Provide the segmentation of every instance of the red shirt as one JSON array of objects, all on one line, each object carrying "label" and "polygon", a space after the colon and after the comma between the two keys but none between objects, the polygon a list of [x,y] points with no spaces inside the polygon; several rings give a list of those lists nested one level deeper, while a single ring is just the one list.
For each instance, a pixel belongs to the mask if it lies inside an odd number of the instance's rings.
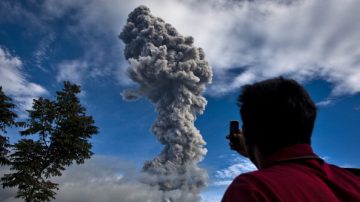
[{"label": "red shirt", "polygon": [[348,171],[325,162],[316,155],[308,144],[297,144],[279,151],[267,158],[267,162],[263,168],[257,171],[242,174],[236,177],[226,191],[221,202],[275,202],[279,201],[286,202],[316,202],[360,202],[360,177],[356,176]]}]

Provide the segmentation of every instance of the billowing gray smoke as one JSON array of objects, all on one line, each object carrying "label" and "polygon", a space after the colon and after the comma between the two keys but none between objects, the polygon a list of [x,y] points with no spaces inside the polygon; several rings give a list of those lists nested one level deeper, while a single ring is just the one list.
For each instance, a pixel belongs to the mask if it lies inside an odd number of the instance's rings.
[{"label": "billowing gray smoke", "polygon": [[160,155],[151,161],[145,163],[143,170],[151,176],[145,179],[145,183],[159,187],[164,193],[164,201],[200,201],[199,189],[206,185],[207,174],[205,170],[198,167],[197,163],[202,160],[207,151],[204,147],[205,143],[199,132],[193,125],[197,115],[202,113],[207,102],[201,94],[205,90],[205,86],[211,82],[212,73],[208,63],[205,59],[203,50],[193,46],[193,38],[180,35],[176,29],[159,18],[151,15],[149,9],[144,6],[139,6],[129,14],[127,23],[119,37],[123,40],[126,45],[124,54],[130,65],[128,71],[129,77],[139,85],[137,89],[125,90],[122,95],[126,99],[135,99],[142,96],[147,98],[155,104],[158,116],[152,128],[153,132],[164,147]]}]

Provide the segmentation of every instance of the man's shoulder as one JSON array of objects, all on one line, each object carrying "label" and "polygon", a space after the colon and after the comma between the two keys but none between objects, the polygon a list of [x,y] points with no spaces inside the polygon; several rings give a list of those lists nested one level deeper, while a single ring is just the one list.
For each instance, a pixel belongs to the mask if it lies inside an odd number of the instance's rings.
[{"label": "man's shoulder", "polygon": [[289,167],[285,165],[276,165],[271,167],[270,167],[259,170],[249,172],[238,175],[235,179],[235,180],[256,181],[257,179],[266,178],[275,175],[286,175],[286,172],[283,172],[284,170],[289,171],[289,169],[294,169]]},{"label": "man's shoulder", "polygon": [[264,184],[264,178],[267,178],[268,172],[266,171],[260,170],[256,170],[258,171],[254,171],[241,174],[236,177],[233,181],[233,183],[239,186],[242,186],[250,188],[254,186],[257,187],[258,187],[259,184]]},{"label": "man's shoulder", "polygon": [[262,190],[262,186],[255,182],[259,181],[254,173],[259,172],[257,171],[252,171],[254,172],[245,173],[237,176],[230,185],[227,189],[223,197],[222,202],[228,202],[249,201],[265,201],[266,196],[263,194],[264,190]]},{"label": "man's shoulder", "polygon": [[316,164],[308,165],[293,163],[285,163],[277,165],[267,168],[238,175],[232,182],[238,186],[247,187],[261,187],[266,189],[270,189],[278,187],[291,186],[293,185],[288,180],[290,179],[299,183],[306,184],[315,184],[321,180],[326,179],[337,184],[340,184],[345,187],[352,186],[359,187],[360,178],[347,170],[331,164],[324,163],[320,166]]},{"label": "man's shoulder", "polygon": [[300,178],[305,176],[303,175],[308,175],[309,171],[305,171],[308,169],[302,167],[298,165],[285,164],[281,164],[279,165],[275,165],[270,167],[255,171],[244,173],[239,175],[234,179],[234,183],[249,186],[250,184],[253,186],[271,186],[279,184],[287,184],[288,182],[289,177],[296,178]]},{"label": "man's shoulder", "polygon": [[226,202],[231,201],[231,202],[238,201],[272,201],[269,199],[275,199],[274,193],[272,193],[271,186],[267,183],[268,181],[264,176],[262,170],[258,171],[254,171],[246,173],[241,174],[236,177],[230,185],[224,195],[222,202]]},{"label": "man's shoulder", "polygon": [[[313,161],[307,161],[307,163],[299,163],[293,162],[283,163],[259,170],[241,174],[236,177],[231,184],[226,192],[224,198],[223,202],[243,201],[278,201],[281,199],[286,199],[285,201],[289,201],[288,199],[294,199],[294,196],[306,199],[317,197],[320,201],[324,201],[319,199],[331,199],[331,196],[335,194],[341,198],[351,197],[354,198],[359,198],[359,178],[358,178],[345,170],[336,166],[324,163]],[[322,190],[320,195],[315,190]],[[340,195],[343,193],[347,193],[344,195]]]}]

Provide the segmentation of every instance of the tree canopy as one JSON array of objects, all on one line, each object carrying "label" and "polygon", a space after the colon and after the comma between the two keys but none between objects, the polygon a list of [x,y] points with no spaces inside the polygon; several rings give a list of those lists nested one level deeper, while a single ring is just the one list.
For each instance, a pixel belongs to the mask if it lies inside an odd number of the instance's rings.
[{"label": "tree canopy", "polygon": [[[1,179],[4,188],[9,187],[18,187],[17,197],[23,198],[27,202],[32,202],[49,201],[54,198],[59,185],[48,180],[52,177],[60,176],[66,168],[74,163],[81,164],[92,156],[90,138],[99,131],[92,117],[86,114],[86,110],[81,104],[77,96],[81,91],[79,86],[68,82],[64,82],[64,88],[60,91],[56,92],[56,96],[54,100],[43,98],[34,99],[32,109],[28,111],[28,117],[23,126],[24,129],[20,131],[22,138],[17,142],[10,146],[12,150],[6,159],[8,164],[12,172],[4,175]],[[12,119],[8,118],[9,125],[16,123]],[[15,118],[16,114],[9,117]]]},{"label": "tree canopy", "polygon": [[8,158],[7,160],[7,155],[9,152],[9,144],[8,139],[5,135],[7,132],[6,128],[9,127],[13,126],[17,123],[15,123],[15,119],[17,115],[13,110],[16,106],[12,103],[12,99],[10,97],[6,96],[2,89],[1,85],[0,87],[0,163],[1,165],[5,165],[9,163]]}]

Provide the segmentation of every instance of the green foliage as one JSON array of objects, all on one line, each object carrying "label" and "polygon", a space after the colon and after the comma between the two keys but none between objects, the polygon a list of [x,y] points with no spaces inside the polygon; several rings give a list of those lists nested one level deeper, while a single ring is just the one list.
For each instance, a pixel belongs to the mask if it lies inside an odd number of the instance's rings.
[{"label": "green foliage", "polygon": [[61,176],[63,170],[75,162],[76,164],[80,164],[84,163],[85,159],[89,159],[93,153],[91,151],[92,144],[88,141],[94,134],[98,133],[98,128],[94,125],[94,121],[92,117],[85,114],[86,110],[81,104],[77,96],[80,91],[80,87],[65,81],[63,90],[56,93],[56,99],[52,101],[48,99],[40,98],[34,101],[32,109],[28,111],[29,117],[25,124],[25,129],[19,133],[25,137],[32,135],[33,139],[22,139],[17,143],[13,145],[14,151],[9,157],[12,173],[6,174],[1,179],[3,183],[3,187],[18,187],[17,197],[23,198],[26,202],[49,201],[54,198],[56,193],[54,190],[58,189],[58,185],[48,180],[50,178],[56,176]]},{"label": "green foliage", "polygon": [[10,157],[12,161],[11,170],[16,171],[13,173],[3,175],[4,187],[18,187],[18,191],[17,196],[23,198],[27,202],[36,202],[49,201],[50,198],[54,198],[55,192],[52,190],[57,189],[57,184],[51,182],[42,177],[42,172],[44,172],[40,169],[45,167],[43,157],[46,156],[46,151],[44,146],[38,141],[27,139],[22,139],[17,143],[13,146],[17,149]]},{"label": "green foliage", "polygon": [[6,128],[8,127],[15,126],[16,124],[15,119],[18,115],[16,113],[12,111],[15,107],[16,106],[12,103],[12,99],[6,96],[2,90],[2,88],[0,85],[0,165],[4,165],[9,164],[9,162],[7,158],[9,151],[8,149],[10,145],[9,146],[8,138],[3,134],[7,134]]}]

